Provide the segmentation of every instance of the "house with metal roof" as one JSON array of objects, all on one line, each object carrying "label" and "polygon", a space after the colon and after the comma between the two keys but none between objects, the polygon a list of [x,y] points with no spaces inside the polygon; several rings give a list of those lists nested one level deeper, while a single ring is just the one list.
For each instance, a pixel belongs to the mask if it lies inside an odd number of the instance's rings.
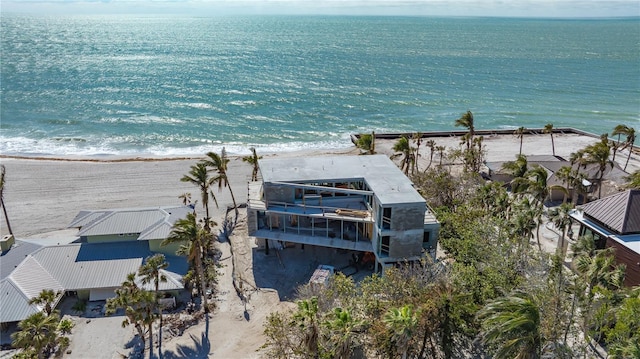
[{"label": "house with metal roof", "polygon": [[249,234],[258,238],[258,244],[268,252],[270,243],[286,242],[374,253],[377,265],[384,267],[402,261],[419,259],[425,251],[434,257],[440,225],[424,199],[416,190],[411,182],[388,157],[381,155],[365,156],[343,156],[311,157],[291,159],[284,158],[260,159],[259,166],[262,181],[249,184],[248,217],[247,221]]},{"label": "house with metal roof", "polygon": [[[13,257],[23,256],[21,261],[10,259],[11,264],[16,267],[0,280],[0,301],[2,305],[0,311],[0,323],[17,322],[42,309],[37,306],[29,304],[30,299],[38,296],[43,289],[75,293],[80,299],[93,300],[104,300],[115,295],[115,289],[119,288],[129,273],[136,273],[146,258],[154,254],[145,242],[115,242],[111,243],[74,243],[63,245],[41,247],[26,255],[18,250]],[[170,266],[162,272],[168,280],[160,284],[160,290],[173,292],[183,290],[182,277],[189,269],[185,258],[174,255],[165,257]],[[139,277],[137,281],[140,286],[154,291],[152,284],[143,285]]]},{"label": "house with metal roof", "polygon": [[625,285],[630,286],[640,285],[640,190],[627,190],[586,204],[579,210],[575,210],[570,214],[572,218],[580,223],[579,236],[591,235],[598,249],[613,247],[617,264],[626,264],[625,279]]},{"label": "house with metal roof", "polygon": [[67,228],[79,228],[78,234],[82,243],[109,243],[125,241],[141,241],[147,244],[150,251],[172,255],[174,255],[181,244],[176,243],[165,246],[160,245],[162,241],[168,237],[176,221],[186,217],[188,213],[194,211],[192,206],[169,206],[165,207],[112,209],[102,210],[86,210],[80,211]]}]

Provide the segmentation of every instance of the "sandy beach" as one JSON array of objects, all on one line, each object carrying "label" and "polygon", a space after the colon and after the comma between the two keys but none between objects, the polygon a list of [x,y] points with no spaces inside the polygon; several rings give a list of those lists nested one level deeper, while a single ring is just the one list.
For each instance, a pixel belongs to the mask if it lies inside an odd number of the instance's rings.
[{"label": "sandy beach", "polygon": [[[66,227],[80,210],[89,209],[143,207],[152,207],[181,204],[179,196],[190,191],[193,201],[199,198],[198,188],[179,180],[198,159],[94,160],[33,159],[0,157],[0,162],[6,166],[6,182],[4,198],[13,231],[17,238],[55,238],[56,231],[70,235]],[[211,318],[209,336],[210,350],[203,349],[201,340],[204,324],[190,328],[184,335],[166,342],[163,348],[174,357],[252,358],[261,356],[256,350],[263,344],[262,325],[268,313],[291,305],[280,300],[278,294],[268,288],[254,290],[247,305],[248,321],[243,315],[245,308],[234,292],[231,284],[232,270],[236,270],[248,284],[255,286],[252,251],[255,244],[246,233],[246,227],[239,226],[230,240],[220,244],[224,266],[220,284],[220,293],[217,298],[218,308]],[[81,335],[90,335],[92,325],[82,322],[76,329],[77,333],[69,358],[80,358],[89,353],[105,353],[105,358],[115,357],[116,352],[126,352],[122,347],[132,336],[132,328],[109,330],[103,339],[95,341],[91,347],[81,346]],[[512,135],[485,136],[484,143],[487,149],[487,161],[502,161],[513,160],[518,151],[521,141]],[[230,180],[237,202],[242,203],[247,201],[247,183],[250,179],[252,167],[237,157],[232,157],[229,168]],[[574,134],[555,134],[555,154],[568,159],[570,153],[596,142],[597,138]],[[551,155],[551,141],[549,135],[529,135],[524,138],[522,152],[527,155]],[[300,156],[337,154],[342,155],[356,155],[360,151],[353,147],[345,150],[259,154],[265,157],[284,156],[294,161]],[[215,194],[221,206],[214,212],[214,219],[220,221],[231,199],[227,189]],[[456,149],[460,143],[460,137],[439,137],[434,139],[439,146]],[[376,151],[391,156],[394,140],[377,140]],[[640,155],[636,152],[631,157],[627,172],[640,170]],[[429,150],[422,146],[419,168],[425,168],[429,160]],[[623,167],[628,154],[627,150],[618,153],[616,160]],[[230,259],[230,246],[234,246],[237,264],[234,269]],[[4,216],[0,220],[2,235],[7,233]]]}]

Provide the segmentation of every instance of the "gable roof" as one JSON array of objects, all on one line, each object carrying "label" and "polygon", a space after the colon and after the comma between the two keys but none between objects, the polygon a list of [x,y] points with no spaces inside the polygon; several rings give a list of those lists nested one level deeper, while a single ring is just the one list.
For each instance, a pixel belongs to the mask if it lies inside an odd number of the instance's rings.
[{"label": "gable roof", "polygon": [[189,206],[166,206],[168,207],[145,208],[133,208],[101,210],[84,210],[79,212],[69,225],[68,228],[80,228],[78,236],[93,236],[127,234],[138,234],[138,240],[163,239],[168,236],[174,223],[181,218],[185,218],[187,214],[194,209]]},{"label": "gable roof", "polygon": [[621,235],[635,233],[640,233],[640,190],[628,190],[585,204],[583,208],[584,215],[600,223],[610,229]]}]

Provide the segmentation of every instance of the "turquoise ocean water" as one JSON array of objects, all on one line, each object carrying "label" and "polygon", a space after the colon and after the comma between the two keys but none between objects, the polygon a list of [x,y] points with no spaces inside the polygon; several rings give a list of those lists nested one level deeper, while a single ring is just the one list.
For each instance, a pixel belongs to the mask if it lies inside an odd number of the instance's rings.
[{"label": "turquoise ocean water", "polygon": [[640,129],[640,19],[570,20],[467,18],[284,16],[188,17],[154,16],[76,16],[62,17],[1,15],[1,69],[0,148],[1,154],[70,156],[147,155],[171,156],[196,155],[225,146],[231,154],[245,154],[251,145],[262,151],[349,147],[348,134],[363,132],[397,132],[454,130],[453,122],[466,110],[473,111],[477,129],[541,127],[550,122],[556,127],[574,127],[598,134],[609,132],[620,122]]}]

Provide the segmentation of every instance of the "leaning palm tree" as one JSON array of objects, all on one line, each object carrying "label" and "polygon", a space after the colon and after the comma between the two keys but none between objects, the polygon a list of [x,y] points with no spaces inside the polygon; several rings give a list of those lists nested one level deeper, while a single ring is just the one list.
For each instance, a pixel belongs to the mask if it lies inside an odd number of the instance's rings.
[{"label": "leaning palm tree", "polygon": [[2,207],[5,219],[6,225],[10,235],[13,235],[12,228],[11,228],[5,205],[4,198],[5,177],[6,169],[4,165],[0,164],[0,206]]},{"label": "leaning palm tree", "polygon": [[540,329],[540,309],[531,296],[527,293],[518,291],[509,296],[496,299],[485,305],[477,315],[482,322],[482,341],[493,354],[493,358],[500,359],[536,359],[541,357],[543,339]]},{"label": "leaning palm tree", "polygon": [[402,156],[401,163],[401,170],[403,170],[404,174],[408,175],[410,169],[412,164],[415,160],[414,156],[413,149],[410,145],[408,138],[404,136],[399,138],[397,142],[394,144],[393,149],[396,153],[391,157],[393,158],[398,156]]},{"label": "leaning palm tree", "polygon": [[204,268],[202,258],[203,251],[208,248],[211,237],[209,232],[197,223],[196,216],[194,213],[188,213],[186,218],[176,221],[169,236],[160,244],[163,246],[172,243],[183,243],[181,249],[186,251],[188,256],[189,261],[195,264],[195,268],[198,278],[199,288],[205,313],[209,312],[207,301],[206,288],[206,282],[204,274]]},{"label": "leaning palm tree", "polygon": [[601,198],[602,182],[603,177],[607,167],[609,166],[613,169],[614,163],[609,158],[610,152],[610,148],[608,142],[602,141],[595,144],[589,146],[585,148],[586,159],[586,163],[591,164],[598,164],[598,198]]},{"label": "leaning palm tree", "polygon": [[549,123],[545,125],[543,129],[543,133],[549,133],[551,137],[552,147],[552,153],[554,157],[555,155],[555,147],[553,133],[553,124]]},{"label": "leaning palm tree", "polygon": [[[162,270],[166,269],[170,264],[166,262],[164,254],[158,253],[146,259],[144,264],[139,268],[138,273],[142,278],[142,283],[145,284],[153,283],[155,294],[155,302],[154,304],[159,320],[158,349],[158,353],[162,353],[162,331],[163,323],[162,308],[159,304],[159,287],[161,282],[167,282],[167,277],[163,274]],[[151,347],[150,352],[154,351]]]},{"label": "leaning palm tree", "polygon": [[630,158],[632,151],[633,153],[633,148],[636,137],[634,128],[628,128],[627,132],[626,133],[626,143],[625,147],[629,147],[629,153],[623,170],[626,171]]},{"label": "leaning palm tree", "polygon": [[251,181],[257,181],[258,179],[259,165],[259,160],[262,159],[262,156],[258,156],[254,147],[251,147],[250,149],[252,153],[250,156],[244,156],[242,159],[243,162],[247,162],[248,164],[252,165],[252,174]]},{"label": "leaning palm tree", "polygon": [[527,129],[524,127],[519,127],[515,132],[514,130],[514,134],[520,141],[519,154],[521,155],[522,153],[523,141],[525,133]]},{"label": "leaning palm tree", "polygon": [[[209,189],[214,180],[214,179],[209,177],[209,173],[205,163],[201,162],[191,166],[189,173],[181,178],[181,182],[188,182],[194,184],[200,189],[201,195],[202,205],[205,211],[205,220],[204,218],[205,227],[208,231],[210,219],[209,210]],[[214,200],[217,206],[217,200],[211,191]]]},{"label": "leaning palm tree", "polygon": [[218,187],[219,191],[224,187],[228,187],[231,197],[236,216],[238,216],[238,210],[234,194],[231,186],[229,182],[228,173],[228,164],[230,160],[228,159],[225,148],[223,147],[220,155],[214,152],[209,152],[206,154],[208,158],[202,162],[208,167],[212,168],[217,174],[212,178],[212,183],[218,183]]},{"label": "leaning palm tree", "polygon": [[46,315],[50,315],[53,313],[54,305],[60,298],[62,296],[62,292],[49,289],[43,289],[38,296],[33,298],[29,300],[29,304],[33,304],[43,306],[44,312],[45,310]]},{"label": "leaning palm tree", "polygon": [[409,343],[413,336],[418,324],[418,317],[410,305],[406,305],[400,308],[391,308],[384,316],[383,320],[391,335],[391,339],[395,346],[397,351],[402,354],[403,359],[407,358],[409,347]]},{"label": "leaning palm tree", "polygon": [[629,131],[629,127],[623,124],[618,124],[614,129],[611,134],[613,136],[617,136],[617,141],[613,144],[612,148],[613,152],[612,161],[615,161],[616,154],[617,150],[618,150],[625,147],[626,146],[626,142],[623,144],[621,141],[621,135],[626,135]]},{"label": "leaning palm tree", "polygon": [[472,142],[473,142],[473,138],[475,134],[474,119],[472,112],[468,110],[467,112],[461,115],[461,117],[456,120],[454,125],[457,127],[464,127],[468,129],[468,135],[465,139],[467,149],[469,149]]}]

